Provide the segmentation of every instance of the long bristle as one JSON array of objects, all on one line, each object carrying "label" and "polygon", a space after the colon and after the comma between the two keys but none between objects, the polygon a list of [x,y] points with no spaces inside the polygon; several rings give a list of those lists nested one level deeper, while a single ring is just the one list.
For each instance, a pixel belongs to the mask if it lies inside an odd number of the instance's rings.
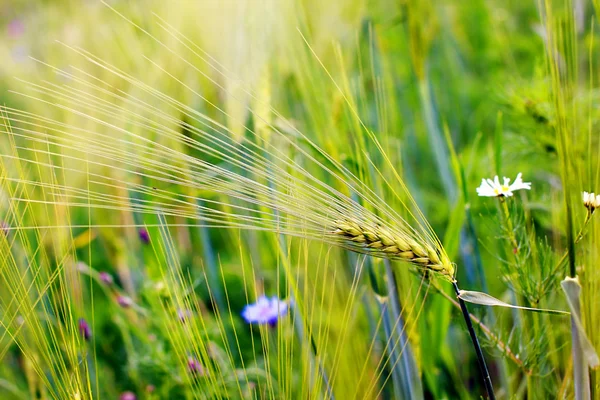
[{"label": "long bristle", "polygon": [[[292,137],[269,123],[270,131],[288,147],[303,154],[306,166],[300,167],[276,141],[249,131],[250,136],[231,139],[233,133],[221,123],[162,93],[81,49],[71,49],[74,53],[111,76],[141,91],[160,106],[117,89],[110,83],[77,70],[71,72],[57,70],[69,79],[69,85],[25,83],[32,93],[20,93],[27,98],[39,102],[47,108],[77,116],[78,124],[69,123],[5,107],[5,116],[13,125],[11,131],[3,131],[15,138],[15,154],[7,155],[30,167],[48,166],[60,176],[69,175],[69,179],[51,183],[15,180],[56,194],[44,203],[96,209],[115,209],[193,219],[202,225],[267,230],[317,240],[375,256],[398,259],[452,277],[454,270],[434,233],[411,213],[411,209],[394,210],[344,166],[314,144],[310,144],[310,152]],[[360,232],[356,235],[337,225],[346,219],[357,222]],[[169,184],[187,187],[187,193],[173,194],[168,189]],[[141,199],[134,204],[118,193],[137,193]],[[343,193],[349,190],[358,195],[364,206]],[[315,169],[323,173],[330,183],[306,171]],[[201,99],[201,95],[180,82],[182,89]],[[87,179],[89,183],[84,189],[78,183],[78,179]],[[326,157],[326,161],[320,161],[313,154]],[[168,80],[169,73],[158,67]],[[183,122],[177,114],[192,122]],[[14,201],[31,201],[15,197]],[[402,196],[412,200],[406,191]],[[192,154],[203,154],[201,159]],[[410,222],[400,215],[409,216]]]}]

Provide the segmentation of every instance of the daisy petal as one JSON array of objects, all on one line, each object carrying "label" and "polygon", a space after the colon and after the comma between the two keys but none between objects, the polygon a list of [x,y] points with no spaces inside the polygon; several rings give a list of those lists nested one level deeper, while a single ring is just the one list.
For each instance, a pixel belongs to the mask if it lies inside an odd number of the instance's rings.
[{"label": "daisy petal", "polygon": [[[481,185],[476,189],[477,195],[484,197],[512,197],[514,191],[524,189],[531,190],[531,182],[522,182],[522,175],[520,172],[513,183],[514,184],[510,184],[510,179],[504,176],[502,185],[498,176],[496,175],[493,180],[491,179],[482,179]],[[584,201],[585,203],[585,196]]]}]

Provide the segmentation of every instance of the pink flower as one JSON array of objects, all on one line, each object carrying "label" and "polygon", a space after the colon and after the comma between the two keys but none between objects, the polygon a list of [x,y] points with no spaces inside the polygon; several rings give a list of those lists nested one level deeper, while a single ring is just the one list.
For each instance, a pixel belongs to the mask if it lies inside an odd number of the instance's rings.
[{"label": "pink flower", "polygon": [[124,392],[120,395],[119,400],[135,400],[137,399],[136,395],[132,392],[131,391],[127,391],[125,392]]},{"label": "pink flower", "polygon": [[133,306],[133,301],[130,297],[126,296],[119,295],[117,298],[117,302],[120,306],[124,308],[129,308],[132,304]]},{"label": "pink flower", "polygon": [[204,369],[202,365],[199,360],[198,360],[194,357],[190,356],[187,363],[188,365],[188,369],[192,375],[199,376],[203,376],[204,374]]},{"label": "pink flower", "polygon": [[13,19],[7,26],[7,32],[9,37],[15,39],[21,36],[25,33],[25,25],[22,20],[18,19]]},{"label": "pink flower", "polygon": [[108,285],[112,285],[114,281],[112,275],[107,272],[103,271],[99,273],[99,278],[104,284]]}]

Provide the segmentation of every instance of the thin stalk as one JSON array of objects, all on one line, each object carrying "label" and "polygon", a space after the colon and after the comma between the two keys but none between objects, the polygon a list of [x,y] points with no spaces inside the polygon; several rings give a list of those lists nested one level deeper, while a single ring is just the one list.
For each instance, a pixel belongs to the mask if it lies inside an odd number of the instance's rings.
[{"label": "thin stalk", "polygon": [[[390,260],[384,258],[387,292],[387,296],[384,296],[390,301],[378,301],[380,308],[380,312],[383,317],[384,325],[384,331],[386,338],[386,342],[392,346],[387,346],[392,376],[394,396],[398,398],[423,399],[423,392],[422,383],[412,347],[407,336],[404,322],[401,315],[402,307],[398,296],[399,290]],[[360,199],[353,191],[351,196],[354,201],[360,204]],[[369,302],[365,299],[365,306],[369,312]],[[374,293],[379,294],[377,289],[373,287]],[[366,262],[370,263],[371,261],[368,257]],[[373,267],[369,265],[371,273]]]},{"label": "thin stalk", "polygon": [[434,158],[437,168],[437,170],[440,175],[440,180],[451,204],[455,202],[457,195],[455,180],[451,172],[451,164],[448,156],[444,137],[438,123],[438,115],[435,103],[432,98],[431,88],[428,76],[423,79],[419,81],[419,86],[418,84],[421,105],[423,116],[427,129],[428,136],[430,139],[430,146],[434,154]]},{"label": "thin stalk", "polygon": [[[503,196],[498,198],[503,215],[504,223],[512,249],[508,253],[512,256],[515,267],[519,269],[521,264],[519,243],[515,231],[508,206],[507,198]],[[536,325],[532,328],[528,322],[526,313],[515,309],[513,312],[513,317],[515,321],[515,326],[519,328],[524,335],[530,335],[533,328],[535,338],[537,335]],[[526,388],[528,398],[532,397],[537,386],[534,382],[534,378],[531,374],[526,377],[527,383]],[[529,304],[528,300],[525,296],[519,295],[513,288],[510,293],[515,300],[523,304]]]},{"label": "thin stalk", "polygon": [[510,213],[505,197],[499,197],[499,198],[504,216],[507,229],[509,235],[509,239],[513,247],[514,251],[518,251],[519,246],[514,232],[514,227],[510,218]]},{"label": "thin stalk", "polygon": [[[130,280],[129,285],[139,284],[145,272],[145,267],[143,251],[143,247],[138,247],[136,254],[137,267],[129,270],[128,275],[128,279]],[[133,218],[133,222],[136,227],[140,227],[144,225],[143,222],[143,217],[140,212],[134,211],[131,213]],[[132,204],[138,204],[140,201],[140,195],[134,191],[128,189],[127,193],[129,197]],[[133,296],[133,292],[127,293],[131,296]],[[123,216],[129,220],[130,216]],[[136,232],[136,236],[139,235],[139,231]]]},{"label": "thin stalk", "polygon": [[[578,244],[581,240],[583,237],[584,231],[587,226],[587,225],[591,219],[592,213],[588,212],[584,221],[582,227],[576,236],[574,240],[574,245]],[[558,269],[560,268],[567,258],[569,254],[569,248],[563,255],[561,258],[555,266],[551,274],[551,275],[555,274]]]},{"label": "thin stalk", "polygon": [[572,347],[573,369],[575,396],[575,400],[583,400],[592,399],[591,395],[589,371],[589,367],[582,349],[580,333],[575,322],[575,318],[581,318],[581,307],[580,294],[578,293],[572,312],[574,312],[576,316],[571,316],[571,327]]},{"label": "thin stalk", "polygon": [[[310,369],[312,370],[316,365],[325,387],[326,399],[336,400],[328,377],[328,376],[320,359],[318,349],[315,340],[309,331],[305,338],[304,324],[302,315],[294,299],[293,295],[290,295],[290,307],[292,311],[293,318],[295,319],[294,323],[295,331],[300,343],[305,343],[305,339],[307,339],[311,346],[312,351],[309,357]],[[311,370],[310,376],[312,381],[313,374]],[[314,385],[313,381],[310,385]]]},{"label": "thin stalk", "polygon": [[453,286],[459,302],[460,307],[476,353],[480,370],[483,377],[485,387],[490,400],[496,400],[490,376],[482,350],[478,340],[465,302],[459,297],[460,293],[460,290],[456,281],[453,281]]},{"label": "thin stalk", "polygon": [[[399,371],[395,366],[400,365],[397,354],[391,346],[387,345],[386,348],[388,355],[391,368],[392,381],[393,383],[392,387],[394,398],[407,398],[401,394],[404,387]],[[386,343],[393,343],[393,325],[390,320],[390,314],[388,298],[382,298],[379,302],[380,308],[380,312],[383,317],[383,326],[386,339]]]},{"label": "thin stalk", "polygon": [[[499,350],[508,356],[523,372],[527,376],[531,376],[534,372],[531,370],[526,368],[522,361],[512,351],[509,346],[505,343],[497,336],[492,332],[490,328],[486,325],[478,318],[474,315],[470,314],[471,319],[485,334],[489,339],[495,343]],[[439,294],[440,294],[452,304],[456,308],[462,310],[460,304],[453,298],[445,292],[438,287],[434,285],[434,287]]]},{"label": "thin stalk", "polygon": [[[569,194],[567,189],[569,185],[565,184],[565,188],[564,195],[565,196],[567,224],[566,224],[569,266],[568,270],[570,278],[575,278],[577,275],[576,269],[575,254],[575,239],[573,236],[573,220],[572,213],[573,215]],[[561,135],[561,139],[564,135]]]},{"label": "thin stalk", "polygon": [[[207,272],[210,288],[214,295],[216,306],[221,311],[225,310],[226,306],[222,296],[221,286],[217,264],[208,228],[205,226],[199,226],[199,230],[202,247],[203,255],[207,268]],[[198,200],[198,213],[200,213],[204,204],[201,200]]]},{"label": "thin stalk", "polygon": [[[426,70],[424,70],[424,78],[419,80],[419,91],[423,115],[431,142],[436,162],[443,186],[451,204],[454,204],[457,196],[456,185],[449,166],[451,165],[446,149],[443,137],[437,121],[437,111],[431,94],[431,90]],[[489,397],[493,400],[495,398],[487,367],[471,322],[470,315],[464,302],[459,297],[459,303],[469,330],[470,335],[476,350],[480,368],[484,378],[484,382]],[[464,226],[461,230],[461,241],[464,242],[467,237]],[[474,271],[473,267],[469,262],[468,276],[472,276]],[[458,285],[454,282],[455,289],[458,297]]]},{"label": "thin stalk", "polygon": [[[298,339],[300,343],[305,343],[305,332],[312,349],[309,359],[311,371],[315,364],[323,381],[325,388],[326,399],[336,400],[327,373],[320,357],[316,343],[309,329],[305,331],[304,319],[300,310],[296,303],[297,284],[291,271],[287,255],[287,245],[283,234],[278,234],[278,241],[284,267],[284,272],[289,283],[290,299],[290,306],[295,320],[294,325]],[[268,178],[268,186],[274,189],[274,182]],[[265,152],[265,157],[270,160],[269,154]],[[275,210],[276,217],[280,214]]]},{"label": "thin stalk", "polygon": [[423,390],[415,358],[407,336],[405,326],[401,314],[401,305],[398,296],[398,288],[395,275],[394,275],[390,261],[386,259],[384,261],[388,294],[390,302],[389,314],[384,314],[391,316],[391,321],[385,320],[389,323],[394,320],[397,330],[395,334],[391,328],[386,334],[389,340],[395,336],[400,336],[393,339],[394,346],[390,350],[390,358],[395,387],[398,383],[404,394],[403,398],[418,399],[423,398]]}]

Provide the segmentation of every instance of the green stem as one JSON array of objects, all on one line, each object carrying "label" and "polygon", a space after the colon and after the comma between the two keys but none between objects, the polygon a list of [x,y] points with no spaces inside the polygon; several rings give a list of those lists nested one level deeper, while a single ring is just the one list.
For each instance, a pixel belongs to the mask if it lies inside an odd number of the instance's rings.
[{"label": "green stem", "polygon": [[[581,228],[574,241],[574,245],[578,244],[581,240],[582,240],[585,229],[591,218],[592,213],[588,212]],[[566,260],[569,254],[569,250],[567,250],[555,266],[550,275],[554,275],[557,271],[563,264]]]},{"label": "green stem", "polygon": [[459,304],[476,353],[479,365],[480,371],[482,375],[487,393],[490,400],[495,400],[495,396],[490,376],[483,353],[475,332],[466,303],[459,297],[460,291],[456,281],[453,282],[455,292],[459,301]]},{"label": "green stem", "polygon": [[[491,329],[487,326],[478,318],[470,313],[470,318],[485,334],[488,339],[496,344],[496,346],[502,353],[507,355],[523,372],[527,376],[533,375],[533,371],[527,368],[519,358],[512,351],[508,345],[503,342],[500,338],[493,333]],[[456,309],[462,310],[460,305],[457,301],[436,285],[433,285],[436,291],[452,304]]]},{"label": "green stem", "polygon": [[[390,307],[387,315],[392,317],[384,320],[389,323],[389,332],[385,332],[393,345],[389,348],[392,373],[395,385],[404,393],[404,398],[417,399],[423,399],[423,390],[414,354],[410,345],[404,322],[401,313],[402,307],[398,296],[399,290],[390,260],[384,259],[386,279]],[[393,326],[390,322],[394,322]]]},{"label": "green stem", "polygon": [[[279,248],[282,258],[286,278],[289,283],[290,299],[291,297],[290,306],[292,310],[295,321],[294,325],[299,342],[304,343],[307,338],[312,350],[310,354],[310,361],[311,368],[316,365],[318,372],[322,378],[326,393],[325,398],[335,400],[335,399],[328,375],[322,362],[320,354],[318,350],[317,345],[309,328],[305,329],[304,322],[309,323],[304,318],[301,312],[301,308],[297,306],[298,296],[297,298],[298,288],[297,283],[291,270],[288,256],[287,245],[283,235],[279,233],[278,237],[279,243]],[[268,182],[268,187],[273,188],[275,183],[269,177]],[[270,160],[269,154],[265,153],[266,160]],[[275,216],[279,217],[279,212],[275,211]]]},{"label": "green stem", "polygon": [[[506,231],[507,231],[509,240],[512,247],[512,252],[515,267],[520,268],[519,251],[519,243],[516,236],[514,227],[510,215],[510,211],[505,197],[499,197],[504,219]],[[531,328],[527,321],[527,316],[524,311],[519,312],[515,310],[514,318],[518,326],[520,320],[520,327],[523,334],[527,335],[532,328],[536,332],[536,327]],[[526,388],[528,398],[533,398],[533,395],[532,391],[537,387],[534,382],[535,376],[529,375],[525,378],[527,383]],[[529,300],[524,296],[519,294],[519,300],[521,303],[529,305]],[[518,294],[513,291],[513,296]]]},{"label": "green stem", "polygon": [[514,231],[514,227],[510,218],[510,214],[507,203],[505,197],[499,197],[502,208],[507,229],[509,235],[509,239],[514,249],[518,251],[518,243],[515,236]]}]

